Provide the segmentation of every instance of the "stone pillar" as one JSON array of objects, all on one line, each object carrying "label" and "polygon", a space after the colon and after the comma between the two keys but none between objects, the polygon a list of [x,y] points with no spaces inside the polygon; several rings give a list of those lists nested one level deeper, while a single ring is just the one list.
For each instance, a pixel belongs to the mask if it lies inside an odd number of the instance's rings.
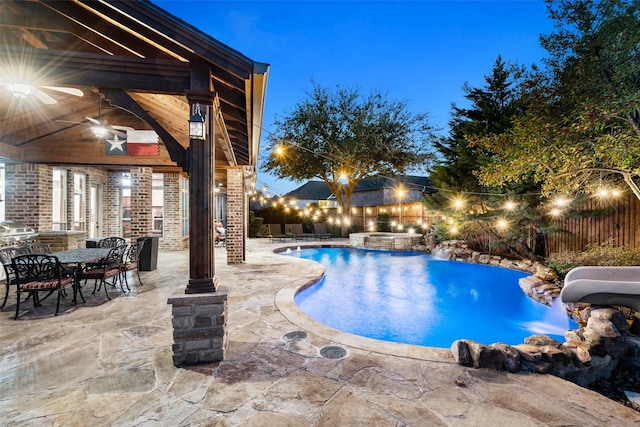
[{"label": "stone pillar", "polygon": [[131,184],[131,242],[135,242],[140,237],[151,236],[153,224],[152,205],[152,175],[153,169],[149,167],[130,168]]},{"label": "stone pillar", "polygon": [[227,217],[226,238],[227,260],[227,264],[239,264],[244,262],[244,215],[245,207],[244,203],[245,199],[244,189],[243,174],[242,168],[227,169]]},{"label": "stone pillar", "polygon": [[45,165],[27,164],[7,164],[5,175],[5,218],[32,226],[37,231],[46,231],[52,229],[52,213],[53,205],[52,188],[53,168]]},{"label": "stone pillar", "polygon": [[216,362],[224,359],[227,346],[227,311],[228,289],[220,286],[215,293],[192,294],[168,299],[168,304],[172,304],[173,344],[173,361],[175,366],[181,366]]}]

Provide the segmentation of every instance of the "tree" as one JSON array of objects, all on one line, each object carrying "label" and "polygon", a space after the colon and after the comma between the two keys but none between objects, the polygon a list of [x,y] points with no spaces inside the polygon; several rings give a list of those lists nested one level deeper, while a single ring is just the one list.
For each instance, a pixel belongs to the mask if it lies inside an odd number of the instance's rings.
[{"label": "tree", "polygon": [[344,211],[349,208],[351,196],[355,187],[362,179],[376,175],[397,176],[416,166],[423,165],[429,155],[429,141],[434,137],[426,114],[412,114],[405,102],[389,100],[377,90],[363,96],[357,89],[348,89],[337,87],[334,92],[313,83],[312,91],[294,107],[293,111],[283,117],[277,117],[275,123],[277,129],[269,138],[268,148],[271,153],[263,164],[263,169],[281,178],[291,179],[297,182],[317,178],[325,182]]},{"label": "tree", "polygon": [[543,70],[533,69],[528,81],[526,94],[528,109],[524,115],[515,119],[513,128],[502,134],[473,139],[470,144],[491,153],[489,162],[481,167],[479,176],[484,185],[502,185],[531,176],[541,184],[546,195],[558,192],[565,195],[594,192],[595,187],[604,182],[615,184],[623,181],[640,200],[640,151],[640,0],[547,0],[547,7],[555,27],[554,32],[541,38],[543,47],[550,53]]},{"label": "tree", "polygon": [[489,75],[485,76],[485,86],[477,89],[465,82],[463,89],[466,98],[471,104],[470,108],[459,108],[453,104],[452,118],[449,122],[450,134],[436,141],[434,146],[439,155],[437,160],[431,169],[430,178],[435,187],[442,191],[429,196],[426,201],[429,208],[446,211],[451,208],[451,194],[482,194],[490,192],[490,188],[482,185],[474,172],[488,162],[488,153],[470,146],[468,139],[503,133],[510,128],[514,116],[521,112],[519,106],[519,80],[523,71],[521,67],[514,64],[506,64],[499,55]]}]

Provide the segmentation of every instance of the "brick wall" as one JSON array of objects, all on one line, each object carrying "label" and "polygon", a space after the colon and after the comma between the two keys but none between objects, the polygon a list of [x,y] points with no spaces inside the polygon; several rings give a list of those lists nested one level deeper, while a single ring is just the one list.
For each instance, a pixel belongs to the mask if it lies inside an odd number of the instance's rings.
[{"label": "brick wall", "polygon": [[244,191],[243,172],[241,168],[227,169],[227,215],[226,236],[227,264],[236,264],[244,262],[244,237],[243,233],[244,227],[244,204],[245,198]]},{"label": "brick wall", "polygon": [[49,166],[29,164],[7,164],[5,174],[5,219],[24,223],[33,227],[36,231],[52,229],[52,180],[53,168]]}]

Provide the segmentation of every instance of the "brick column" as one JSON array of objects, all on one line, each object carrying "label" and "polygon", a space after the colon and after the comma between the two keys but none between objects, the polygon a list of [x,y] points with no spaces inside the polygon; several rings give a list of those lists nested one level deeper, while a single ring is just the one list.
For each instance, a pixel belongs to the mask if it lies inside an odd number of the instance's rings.
[{"label": "brick column", "polygon": [[227,169],[227,215],[226,236],[227,264],[238,264],[244,262],[244,213],[245,207],[244,202],[245,198],[244,191],[243,172],[242,168],[235,168],[231,169]]},{"label": "brick column", "polygon": [[163,239],[158,243],[161,250],[181,250],[188,247],[188,237],[183,235],[182,230],[182,192],[181,183],[182,177],[177,173],[164,174],[164,216]]},{"label": "brick column", "polygon": [[152,205],[152,175],[153,169],[148,167],[130,168],[131,184],[131,242],[135,242],[140,237],[151,236],[153,224]]},{"label": "brick column", "polygon": [[5,175],[5,219],[14,220],[31,226],[37,231],[52,230],[52,208],[53,204],[52,187],[53,168],[45,165],[27,164],[7,164]]},{"label": "brick column", "polygon": [[114,236],[122,236],[122,212],[121,199],[122,177],[122,173],[118,172],[109,172],[107,183],[103,192],[104,201],[103,205],[104,215],[104,225],[102,235],[99,237]]}]

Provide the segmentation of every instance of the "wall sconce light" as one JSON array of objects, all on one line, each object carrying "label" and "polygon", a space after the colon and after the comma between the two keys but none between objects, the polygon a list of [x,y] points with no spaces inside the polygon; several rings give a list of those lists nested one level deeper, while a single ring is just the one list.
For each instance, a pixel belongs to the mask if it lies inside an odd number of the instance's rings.
[{"label": "wall sconce light", "polygon": [[189,138],[194,139],[205,140],[206,138],[205,118],[204,114],[201,110],[201,107],[199,103],[197,103],[192,106],[192,112],[189,121]]}]

